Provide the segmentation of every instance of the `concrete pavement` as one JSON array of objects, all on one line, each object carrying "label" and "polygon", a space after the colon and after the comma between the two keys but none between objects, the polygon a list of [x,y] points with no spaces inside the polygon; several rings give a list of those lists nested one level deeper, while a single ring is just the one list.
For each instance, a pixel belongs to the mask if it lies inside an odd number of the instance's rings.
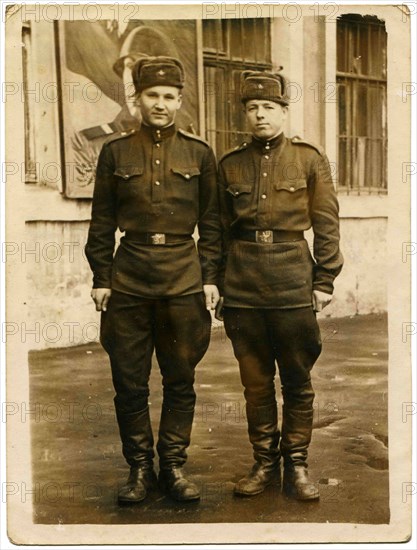
[{"label": "concrete pavement", "polygon": [[[309,461],[311,478],[320,484],[321,498],[319,502],[303,503],[287,500],[274,486],[254,498],[244,499],[233,497],[233,485],[252,466],[252,453],[248,440],[244,404],[238,369],[230,344],[221,327],[214,328],[209,350],[197,369],[196,381],[197,405],[187,471],[201,488],[201,502],[193,504],[179,504],[155,490],[146,501],[134,507],[119,507],[116,498],[118,486],[125,480],[128,470],[122,455],[113,405],[113,391],[107,355],[98,344],[34,352],[30,354],[31,411],[32,458],[34,493],[34,522],[50,524],[104,524],[250,522],[334,522],[379,524],[389,522],[387,399],[387,320],[382,314],[348,318],[320,320],[324,350],[313,371],[313,383],[316,393],[314,429]],[[151,377],[151,414],[155,435],[157,431],[161,402],[161,379],[156,362]]]}]

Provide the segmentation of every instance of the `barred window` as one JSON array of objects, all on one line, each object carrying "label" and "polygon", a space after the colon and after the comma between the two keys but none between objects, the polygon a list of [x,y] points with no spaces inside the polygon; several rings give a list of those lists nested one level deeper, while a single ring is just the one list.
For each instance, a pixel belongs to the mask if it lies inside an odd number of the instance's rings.
[{"label": "barred window", "polygon": [[383,194],[387,192],[387,168],[386,164],[387,138],[387,118],[386,107],[387,85],[387,35],[384,23],[373,16],[363,16],[350,14],[341,16],[337,22],[337,73],[336,77],[338,94],[338,190],[353,194]]},{"label": "barred window", "polygon": [[240,74],[243,70],[271,70],[271,42],[270,19],[263,19],[203,20],[203,29],[204,73],[205,96],[206,138],[212,146],[219,159],[224,152],[242,142],[248,135],[245,131],[245,119],[239,95]]},{"label": "barred window", "polygon": [[27,90],[32,89],[33,82],[32,69],[33,64],[31,58],[31,33],[30,22],[24,22],[22,28],[22,61],[23,73],[24,107],[25,146],[25,183],[37,183],[37,177],[35,151],[34,111],[34,101],[33,94],[29,94]]}]

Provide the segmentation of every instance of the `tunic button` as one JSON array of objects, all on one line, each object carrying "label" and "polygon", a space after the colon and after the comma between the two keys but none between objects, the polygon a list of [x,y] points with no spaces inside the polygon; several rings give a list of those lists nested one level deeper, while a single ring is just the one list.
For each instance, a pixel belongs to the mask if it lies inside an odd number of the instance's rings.
[{"label": "tunic button", "polygon": [[128,173],[127,175],[126,173],[123,177],[125,178],[123,179],[128,179],[129,177]]},{"label": "tunic button", "polygon": [[269,155],[265,155],[264,157],[267,161],[269,159]]},{"label": "tunic button", "polygon": [[160,164],[160,160],[158,158],[156,161],[155,159],[155,164],[159,165]]},{"label": "tunic button", "polygon": [[235,191],[235,195],[239,195],[239,191]]},{"label": "tunic button", "polygon": [[269,150],[270,148],[269,144],[268,146],[267,144],[265,147],[266,150]]},{"label": "tunic button", "polygon": [[159,148],[160,146],[160,144],[158,143],[156,143],[156,147]]},{"label": "tunic button", "polygon": [[159,186],[160,184],[160,182],[159,181],[155,181],[155,185]]},{"label": "tunic button", "polygon": [[185,177],[187,180],[190,179],[190,174],[186,173],[188,174],[185,174]]},{"label": "tunic button", "polygon": [[291,193],[292,192],[296,191],[295,190],[295,189],[292,185],[290,188]]},{"label": "tunic button", "polygon": [[262,199],[266,199],[267,198],[266,194],[262,194],[261,197]]},{"label": "tunic button", "polygon": [[263,177],[267,177],[268,174],[265,172],[261,175],[263,175]]}]

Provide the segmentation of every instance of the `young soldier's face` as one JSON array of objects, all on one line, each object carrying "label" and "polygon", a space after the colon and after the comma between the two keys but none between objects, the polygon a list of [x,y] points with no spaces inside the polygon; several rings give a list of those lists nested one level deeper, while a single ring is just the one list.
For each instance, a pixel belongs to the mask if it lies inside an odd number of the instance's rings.
[{"label": "young soldier's face", "polygon": [[177,110],[181,107],[182,101],[182,97],[178,88],[173,86],[154,86],[143,90],[140,95],[138,101],[143,121],[149,125],[157,127],[164,127],[169,125],[174,121]]},{"label": "young soldier's face", "polygon": [[259,100],[250,100],[246,102],[245,111],[247,121],[249,129],[254,136],[263,139],[269,139],[275,137],[282,131],[287,115],[288,109],[287,107],[273,101]]}]

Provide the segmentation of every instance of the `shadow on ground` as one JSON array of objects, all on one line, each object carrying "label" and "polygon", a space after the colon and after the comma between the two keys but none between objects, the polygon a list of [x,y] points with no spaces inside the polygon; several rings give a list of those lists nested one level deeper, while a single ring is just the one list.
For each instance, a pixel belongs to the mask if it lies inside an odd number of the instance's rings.
[{"label": "shadow on ground", "polygon": [[[328,522],[381,524],[389,522],[387,407],[387,316],[370,315],[351,318],[321,320],[323,353],[313,370],[313,383],[316,391],[314,431],[309,460],[311,478],[320,484],[321,500],[315,503],[303,503],[287,500],[274,486],[252,499],[239,499],[233,496],[233,485],[251,467],[252,455],[248,440],[244,404],[237,365],[222,327],[214,328],[209,351],[198,367],[196,381],[197,405],[187,470],[201,489],[201,501],[197,504],[179,505],[155,490],[145,502],[133,507],[118,507],[116,498],[118,487],[127,477],[127,468],[122,457],[113,405],[113,390],[107,356],[98,344],[30,353],[30,385],[32,433],[32,460],[34,491],[34,522],[44,524],[132,524],[228,522]],[[151,377],[151,408],[154,433],[157,434],[161,397],[161,384],[159,370],[155,362]]]}]

